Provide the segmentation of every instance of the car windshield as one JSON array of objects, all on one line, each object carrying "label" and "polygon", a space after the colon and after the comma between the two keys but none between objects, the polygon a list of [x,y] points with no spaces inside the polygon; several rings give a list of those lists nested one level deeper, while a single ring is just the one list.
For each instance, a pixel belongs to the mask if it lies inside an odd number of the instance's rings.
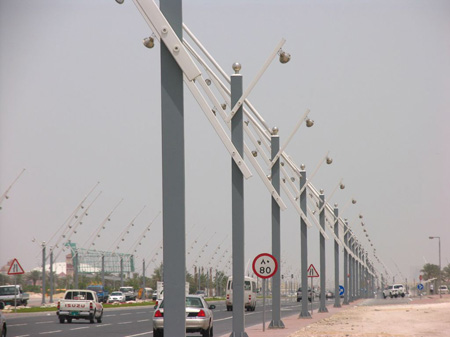
[{"label": "car windshield", "polygon": [[402,288],[404,286],[400,285],[396,285],[395,284],[394,289]]},{"label": "car windshield", "polygon": [[112,294],[110,295],[115,296],[120,296],[123,294],[120,292],[112,292]]},{"label": "car windshield", "polygon": [[16,288],[16,294],[18,294],[17,288],[13,286],[9,286],[11,287],[1,287],[0,290],[0,295],[10,295],[12,294],[13,296]]},{"label": "car windshield", "polygon": [[[202,302],[200,298],[196,297],[186,297],[186,307],[202,308],[204,307]],[[164,308],[164,301],[162,301],[159,307],[160,308]]]},{"label": "car windshield", "polygon": [[68,292],[65,296],[65,299],[74,300],[93,300],[93,298],[92,293],[88,292],[78,291],[70,291],[72,292]]}]

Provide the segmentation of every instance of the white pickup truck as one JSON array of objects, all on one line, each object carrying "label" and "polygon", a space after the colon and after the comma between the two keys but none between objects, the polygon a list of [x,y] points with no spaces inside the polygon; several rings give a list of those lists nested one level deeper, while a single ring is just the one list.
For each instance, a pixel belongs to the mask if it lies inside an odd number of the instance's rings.
[{"label": "white pickup truck", "polygon": [[400,297],[405,297],[405,289],[403,285],[404,284],[396,284],[389,286],[383,291],[383,296],[385,300],[388,297],[392,298],[394,297],[396,298],[402,296]]},{"label": "white pickup truck", "polygon": [[57,306],[57,313],[60,323],[64,323],[66,319],[68,323],[71,323],[73,319],[86,319],[93,323],[96,319],[98,323],[102,323],[103,310],[103,306],[98,300],[97,295],[95,291],[87,290],[81,289],[83,290],[67,290],[63,299],[59,300]]},{"label": "white pickup truck", "polygon": [[22,305],[26,306],[29,300],[29,294],[23,292],[23,291],[20,285],[3,285],[5,286],[0,286],[0,301],[4,302],[6,304],[14,305],[16,302],[16,305]]}]

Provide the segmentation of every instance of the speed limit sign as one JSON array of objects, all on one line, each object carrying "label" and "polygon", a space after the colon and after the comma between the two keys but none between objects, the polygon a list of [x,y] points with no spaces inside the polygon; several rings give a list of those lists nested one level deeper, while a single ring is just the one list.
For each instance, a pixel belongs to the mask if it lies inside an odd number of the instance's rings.
[{"label": "speed limit sign", "polygon": [[278,263],[274,256],[270,254],[266,253],[262,253],[257,256],[253,261],[253,265],[252,265],[254,273],[259,277],[265,279],[273,277],[273,276],[276,272],[278,268]]}]

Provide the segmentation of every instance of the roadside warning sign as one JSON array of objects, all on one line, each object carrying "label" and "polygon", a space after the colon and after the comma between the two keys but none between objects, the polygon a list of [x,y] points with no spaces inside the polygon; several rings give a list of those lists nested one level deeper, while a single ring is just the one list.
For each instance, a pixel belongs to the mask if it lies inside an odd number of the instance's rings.
[{"label": "roadside warning sign", "polygon": [[14,259],[10,266],[9,270],[8,271],[8,275],[13,275],[24,274],[24,271],[17,259]]},{"label": "roadside warning sign", "polygon": [[313,264],[311,264],[308,269],[307,271],[308,277],[312,277],[311,278],[315,277],[319,277],[319,275]]}]

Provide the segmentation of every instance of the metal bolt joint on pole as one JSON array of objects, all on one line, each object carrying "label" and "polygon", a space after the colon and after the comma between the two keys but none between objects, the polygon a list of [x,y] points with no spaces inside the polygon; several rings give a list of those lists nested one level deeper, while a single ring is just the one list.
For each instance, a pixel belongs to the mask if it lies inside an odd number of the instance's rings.
[{"label": "metal bolt joint on pole", "polygon": [[[281,264],[280,262],[278,270],[272,278],[272,320],[269,325],[269,329],[279,329],[285,328],[285,326],[281,319]],[[281,244],[280,211],[280,207],[274,198],[271,198],[272,208],[272,254],[277,261],[281,261]],[[271,172],[272,184],[277,193],[280,194],[280,160],[278,158],[272,167]],[[273,160],[280,150],[280,139],[278,135],[272,135],[271,140],[271,154]]]}]

